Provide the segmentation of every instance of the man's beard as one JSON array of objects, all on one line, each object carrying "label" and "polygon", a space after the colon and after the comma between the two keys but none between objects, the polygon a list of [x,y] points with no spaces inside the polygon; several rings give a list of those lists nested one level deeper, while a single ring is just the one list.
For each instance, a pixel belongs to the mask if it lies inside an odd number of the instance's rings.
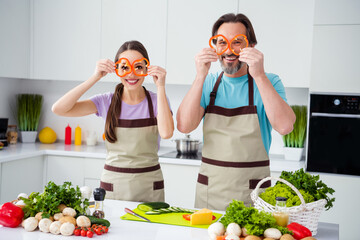
[{"label": "man's beard", "polygon": [[[221,56],[220,61],[221,67],[223,71],[227,74],[232,75],[239,71],[244,64],[244,62],[238,61],[236,61],[235,65],[231,64],[230,67],[228,64],[224,63],[224,56]],[[228,57],[237,57],[234,55],[225,55]]]}]

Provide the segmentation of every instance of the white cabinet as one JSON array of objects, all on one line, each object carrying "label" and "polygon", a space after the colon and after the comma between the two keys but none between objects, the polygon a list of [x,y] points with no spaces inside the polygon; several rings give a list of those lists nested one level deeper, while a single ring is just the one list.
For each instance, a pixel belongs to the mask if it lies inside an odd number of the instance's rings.
[{"label": "white cabinet", "polygon": [[0,0],[0,31],[1,35],[0,40],[0,77],[29,78],[30,62],[30,30],[29,26],[30,16],[30,5],[29,0]]},{"label": "white cabinet", "polygon": [[279,75],[285,87],[309,87],[310,78],[311,60],[312,41],[313,33],[314,0],[297,1],[277,0],[270,1],[266,0],[248,1],[250,0],[239,0],[239,5],[238,12],[244,14],[249,18],[253,25],[258,43],[256,47],[264,54],[264,63],[265,71]]},{"label": "white cabinet", "polygon": [[[115,0],[104,0],[102,3],[102,9],[101,26],[102,32],[101,37],[101,58],[106,58],[113,61],[118,50],[123,43],[127,41],[134,40],[140,41],[144,45],[148,52],[150,64],[165,67],[165,62],[166,42],[167,38],[166,34],[167,20],[167,0],[161,0],[145,1],[139,0],[127,1],[127,2]],[[101,81],[119,81],[119,77],[115,74],[109,74]],[[147,82],[153,82],[152,78],[148,77],[146,79]]]},{"label": "white cabinet", "polygon": [[314,25],[327,25],[332,24],[330,25],[339,24],[360,24],[360,1],[358,0],[315,0],[315,6]]},{"label": "white cabinet", "polygon": [[[230,0],[225,3],[214,0],[200,1],[185,0],[183,1],[168,1],[168,17],[167,36],[166,57],[167,83],[178,84],[192,84],[195,78],[196,72],[194,59],[196,54],[204,48],[209,47],[208,42],[211,36],[212,26],[219,17],[227,13],[233,13],[237,11],[238,1],[236,0]],[[221,69],[218,62],[212,64],[211,72]]]},{"label": "white cabinet", "polygon": [[68,80],[79,80],[83,81],[90,77],[95,68],[96,62],[100,56],[100,40],[101,30],[100,26],[101,16],[101,0],[64,0],[60,1],[54,0],[37,0],[33,1],[32,12],[32,20],[33,24],[32,33],[32,42],[31,77],[35,79]]},{"label": "white cabinet", "polygon": [[161,163],[161,167],[163,174],[164,178],[165,194],[165,201],[168,202],[171,206],[188,207],[190,208],[194,207],[195,199],[196,186],[198,174],[200,166],[196,166],[182,165],[173,164]]},{"label": "white cabinet", "polygon": [[0,165],[0,180],[1,178],[0,187],[0,203],[2,203],[15,200],[19,193],[25,193],[30,194],[33,192],[41,192],[43,189],[43,183],[44,161],[42,156],[37,156],[39,157],[34,157],[15,160],[9,162],[5,162]]}]

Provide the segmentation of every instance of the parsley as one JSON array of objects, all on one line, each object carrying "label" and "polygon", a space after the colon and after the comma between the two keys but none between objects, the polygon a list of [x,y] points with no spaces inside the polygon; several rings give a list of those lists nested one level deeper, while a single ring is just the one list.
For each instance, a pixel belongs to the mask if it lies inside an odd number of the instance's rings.
[{"label": "parsley", "polygon": [[[39,212],[43,212],[45,216],[49,215],[51,216],[55,214],[60,212],[58,205],[63,204],[74,209],[79,213],[85,213],[85,209],[89,206],[88,198],[82,201],[80,189],[77,185],[76,188],[72,187],[72,182],[66,182],[62,185],[57,185],[51,181],[45,186],[43,193],[35,192],[31,193],[28,199],[22,198],[26,205],[24,208],[25,217],[35,216]],[[83,202],[83,207],[81,206]]]}]

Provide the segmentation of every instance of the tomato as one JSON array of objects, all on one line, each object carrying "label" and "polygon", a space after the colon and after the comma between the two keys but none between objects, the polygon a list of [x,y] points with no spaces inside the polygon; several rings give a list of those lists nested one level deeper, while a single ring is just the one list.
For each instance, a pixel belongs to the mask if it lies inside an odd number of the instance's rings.
[{"label": "tomato", "polygon": [[88,232],[84,229],[82,229],[81,232],[81,236],[82,236],[86,237],[87,233]]},{"label": "tomato", "polygon": [[92,238],[94,233],[93,232],[89,230],[88,232],[87,230],[87,236],[88,238]]},{"label": "tomato", "polygon": [[80,236],[81,232],[81,229],[78,228],[74,230],[74,235],[79,236]]},{"label": "tomato", "polygon": [[104,230],[100,227],[98,227],[95,229],[95,233],[98,235],[102,235],[103,231]]},{"label": "tomato", "polygon": [[103,226],[104,233],[107,233],[108,231],[108,227],[107,226]]}]

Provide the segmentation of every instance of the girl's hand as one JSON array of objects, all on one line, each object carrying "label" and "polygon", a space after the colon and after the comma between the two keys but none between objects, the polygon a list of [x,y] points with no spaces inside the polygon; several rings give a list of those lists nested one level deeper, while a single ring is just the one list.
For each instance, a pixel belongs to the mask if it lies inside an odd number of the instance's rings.
[{"label": "girl's hand", "polygon": [[101,78],[105,76],[109,73],[114,73],[115,71],[115,63],[112,61],[108,59],[102,59],[97,61],[95,70],[94,75],[100,79]]},{"label": "girl's hand", "polygon": [[154,82],[157,86],[157,87],[161,86],[165,86],[166,69],[165,71],[165,69],[158,66],[155,66],[152,65],[148,66],[148,75],[153,77]]}]

